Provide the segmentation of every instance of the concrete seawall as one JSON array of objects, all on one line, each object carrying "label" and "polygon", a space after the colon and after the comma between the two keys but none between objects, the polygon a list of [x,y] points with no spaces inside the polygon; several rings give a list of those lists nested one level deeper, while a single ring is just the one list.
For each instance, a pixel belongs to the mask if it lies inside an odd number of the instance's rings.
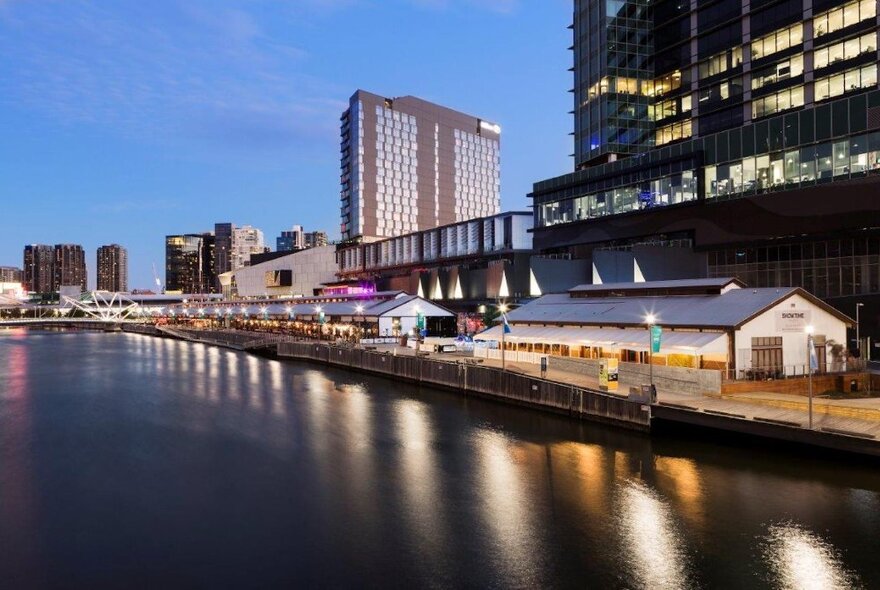
[{"label": "concrete seawall", "polygon": [[[629,429],[649,432],[654,425],[666,432],[694,426],[706,429],[707,433],[730,433],[803,445],[808,453],[808,447],[820,448],[871,457],[880,457],[880,442],[873,437],[836,429],[809,430],[794,423],[742,415],[673,403],[663,402],[650,408],[622,397],[571,384],[545,380],[537,377],[463,361],[453,362],[419,356],[403,355],[312,341],[273,342],[263,350],[277,351],[277,357],[309,361],[435,387],[559,413],[585,420],[610,424]],[[191,341],[220,346],[242,351],[254,340],[253,334],[219,331],[178,329],[173,334],[151,326],[126,326],[124,331],[156,336],[181,338]]]},{"label": "concrete seawall", "polygon": [[571,415],[586,420],[609,423],[632,429],[648,431],[650,427],[650,415],[643,405],[616,396],[476,364],[441,361],[423,357],[403,356],[357,348],[339,347],[324,343],[298,342],[284,342],[277,345],[278,357],[313,361],[443,388]]}]

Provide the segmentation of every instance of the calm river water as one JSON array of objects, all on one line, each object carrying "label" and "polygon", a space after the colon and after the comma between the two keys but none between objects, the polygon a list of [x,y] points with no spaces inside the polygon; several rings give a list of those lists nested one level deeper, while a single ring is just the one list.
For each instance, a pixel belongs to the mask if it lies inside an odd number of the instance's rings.
[{"label": "calm river water", "polygon": [[202,345],[124,334],[0,332],[0,584],[4,587],[134,587],[677,588],[880,588],[880,475],[876,466],[803,456],[766,447],[695,441],[692,437],[655,438],[408,384],[294,362],[280,362]]}]

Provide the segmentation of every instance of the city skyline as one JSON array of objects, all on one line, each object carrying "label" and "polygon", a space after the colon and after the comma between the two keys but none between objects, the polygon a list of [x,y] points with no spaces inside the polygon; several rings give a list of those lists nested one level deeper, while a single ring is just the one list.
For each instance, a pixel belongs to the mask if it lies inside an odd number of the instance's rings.
[{"label": "city skyline", "polygon": [[[8,131],[0,141],[4,200],[10,215],[21,220],[0,238],[0,264],[18,266],[23,244],[78,242],[91,252],[104,243],[123,242],[129,250],[130,288],[152,287],[152,264],[162,265],[165,235],[210,226],[218,217],[256,226],[273,236],[295,221],[338,237],[338,123],[353,90],[362,86],[390,96],[413,95],[498,122],[505,131],[502,152],[502,210],[524,209],[533,180],[569,171],[571,147],[568,85],[569,1],[538,5],[512,1],[392,2],[373,8],[362,2],[305,2],[295,8],[273,3],[258,11],[241,3],[193,4],[162,3],[149,12],[125,1],[108,7],[85,2],[48,9],[40,5],[0,4],[0,47],[8,57],[0,66],[6,84],[0,121]],[[369,47],[380,47],[395,58],[373,63]],[[169,31],[161,40],[133,26],[135,22],[153,25],[144,29]],[[386,41],[389,21],[404,34]],[[417,26],[429,18],[433,27],[427,37]],[[526,85],[545,90],[527,95],[517,90]],[[459,65],[465,56],[470,66],[463,76]],[[122,37],[127,44],[107,52]],[[14,67],[22,59],[29,67]]]}]

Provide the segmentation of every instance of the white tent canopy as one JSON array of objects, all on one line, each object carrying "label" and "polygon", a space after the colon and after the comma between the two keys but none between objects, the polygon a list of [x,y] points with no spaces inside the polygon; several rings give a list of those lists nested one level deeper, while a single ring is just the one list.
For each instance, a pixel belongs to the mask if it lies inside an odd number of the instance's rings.
[{"label": "white tent canopy", "polygon": [[[649,350],[650,338],[647,329],[633,329],[586,327],[554,327],[513,325],[504,340],[513,343],[523,342],[528,343],[561,344],[571,346],[603,347],[617,350],[624,349],[636,351],[645,351]],[[664,330],[661,340],[660,354],[685,354],[696,355],[717,354],[726,355],[728,351],[727,335],[718,332],[676,331]],[[495,326],[477,335],[478,339],[501,341],[502,326]]]}]

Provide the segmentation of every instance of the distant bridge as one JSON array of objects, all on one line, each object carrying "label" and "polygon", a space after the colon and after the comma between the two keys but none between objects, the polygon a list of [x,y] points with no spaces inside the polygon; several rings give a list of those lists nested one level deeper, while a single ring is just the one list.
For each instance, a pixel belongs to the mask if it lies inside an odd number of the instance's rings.
[{"label": "distant bridge", "polygon": [[[97,291],[93,291],[79,299],[63,296],[61,305],[53,306],[18,307],[19,317],[0,318],[0,327],[27,326],[36,326],[57,327],[62,326],[110,329],[121,324],[138,322],[142,311],[141,306],[122,294]],[[25,317],[26,313],[33,317]]]},{"label": "distant bridge", "polygon": [[63,328],[98,329],[106,331],[120,331],[122,324],[134,324],[143,322],[132,320],[99,320],[91,318],[42,317],[44,318],[20,318],[0,319],[0,328],[9,327],[28,327]]}]

